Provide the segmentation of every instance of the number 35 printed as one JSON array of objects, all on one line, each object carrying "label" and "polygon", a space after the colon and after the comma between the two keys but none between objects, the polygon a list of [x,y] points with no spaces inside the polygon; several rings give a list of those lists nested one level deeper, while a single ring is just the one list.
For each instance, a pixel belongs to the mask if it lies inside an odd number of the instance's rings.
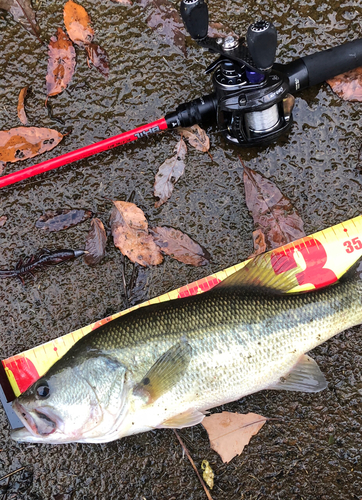
[{"label": "number 35 printed", "polygon": [[343,247],[344,245],[346,247],[346,251],[347,253],[351,253],[355,251],[353,250],[358,250],[362,249],[362,244],[361,240],[357,237],[356,237],[351,240],[348,240],[343,243]]}]

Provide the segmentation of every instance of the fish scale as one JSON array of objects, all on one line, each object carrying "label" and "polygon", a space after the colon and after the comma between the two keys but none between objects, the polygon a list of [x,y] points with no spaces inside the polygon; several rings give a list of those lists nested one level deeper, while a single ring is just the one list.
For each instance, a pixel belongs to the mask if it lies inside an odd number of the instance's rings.
[{"label": "fish scale", "polygon": [[[77,342],[42,378],[49,382],[50,392],[57,386],[65,387],[61,396],[68,411],[62,410],[58,395],[56,411],[47,409],[54,394],[42,402],[34,401],[34,393],[42,382],[37,382],[18,398],[14,408],[20,415],[20,404],[34,417],[33,436],[27,431],[14,431],[13,438],[22,441],[57,442],[104,442],[159,427],[172,427],[192,425],[201,421],[205,410],[267,388],[299,390],[311,386],[310,393],[323,389],[325,381],[316,364],[303,355],[339,332],[362,322],[362,285],[359,261],[337,284],[307,293],[295,294],[279,293],[254,284],[235,286],[221,285],[204,294],[141,308],[102,326]],[[68,408],[76,407],[73,400],[77,385],[76,370],[80,379],[89,381],[90,391],[95,391],[101,412],[93,406],[86,426],[67,436],[61,436],[58,431],[42,436],[40,430],[43,424],[38,415],[44,412],[50,420],[71,419]],[[76,414],[67,427],[76,426]],[[247,270],[242,269],[239,274],[244,280]],[[94,376],[107,370],[107,377]],[[72,385],[73,391],[66,391],[67,384]],[[92,392],[88,400],[95,400]]]}]

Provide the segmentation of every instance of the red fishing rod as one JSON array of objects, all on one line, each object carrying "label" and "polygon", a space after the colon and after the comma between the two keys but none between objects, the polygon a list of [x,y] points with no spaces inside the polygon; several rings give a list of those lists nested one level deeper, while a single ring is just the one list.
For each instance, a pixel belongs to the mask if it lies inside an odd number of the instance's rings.
[{"label": "red fishing rod", "polygon": [[175,128],[180,126],[187,127],[196,123],[202,123],[215,120],[216,112],[216,98],[215,94],[211,94],[187,103],[180,105],[174,113],[170,113],[155,121],[137,128],[70,152],[52,159],[37,164],[9,174],[0,178],[0,188],[11,185],[29,178],[91,156],[96,154],[148,136],[158,132]]},{"label": "red fishing rod", "polygon": [[248,147],[266,145],[274,141],[291,128],[295,93],[362,65],[362,39],[358,39],[330,49],[297,59],[286,65],[275,63],[275,57],[277,45],[277,32],[273,24],[267,21],[259,21],[250,25],[245,39],[230,36],[215,39],[208,36],[208,8],[204,0],[182,0],[180,8],[182,17],[187,30],[195,41],[202,47],[220,56],[207,68],[206,73],[213,72],[214,93],[180,105],[176,110],[153,122],[96,143],[65,154],[0,178],[0,188],[107,150],[150,135],[159,131],[208,123],[216,121],[219,129],[228,141],[235,145]]},{"label": "red fishing rod", "polygon": [[128,132],[122,133],[113,137],[81,148],[37,164],[9,174],[0,178],[0,188],[19,182],[26,179],[60,167],[73,162],[80,160],[109,149],[139,139],[143,134],[148,135],[153,132],[168,129],[167,124],[164,118],[161,119]]}]

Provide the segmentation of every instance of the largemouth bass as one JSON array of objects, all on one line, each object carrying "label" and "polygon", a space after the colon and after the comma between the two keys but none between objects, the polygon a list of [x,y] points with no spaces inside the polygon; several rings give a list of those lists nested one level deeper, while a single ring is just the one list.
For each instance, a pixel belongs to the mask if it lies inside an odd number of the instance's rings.
[{"label": "largemouth bass", "polygon": [[307,293],[295,294],[286,293],[297,284],[294,271],[287,270],[281,258],[278,274],[272,268],[269,255],[252,260],[242,269],[208,292],[195,296],[141,308],[100,327],[80,340],[35,383],[14,401],[13,407],[25,427],[12,432],[13,439],[22,442],[62,443],[75,442],[101,443],[157,428],[180,428],[201,423],[206,410],[264,389],[291,390],[318,392],[328,385],[314,360],[305,353],[347,328],[362,323],[362,265],[359,261],[334,285]]}]

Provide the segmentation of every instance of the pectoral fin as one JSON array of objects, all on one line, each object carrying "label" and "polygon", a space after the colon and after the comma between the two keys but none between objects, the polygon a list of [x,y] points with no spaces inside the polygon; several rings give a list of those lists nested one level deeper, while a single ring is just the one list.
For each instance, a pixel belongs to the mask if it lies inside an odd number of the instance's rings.
[{"label": "pectoral fin", "polygon": [[135,386],[134,393],[143,397],[146,399],[147,404],[152,404],[161,396],[172,389],[178,382],[185,373],[190,361],[192,352],[191,346],[185,340],[173,346],[158,359],[143,378],[140,383]]},{"label": "pectoral fin", "polygon": [[268,387],[268,389],[279,390],[299,391],[312,393],[321,391],[327,387],[327,382],[314,359],[313,359],[307,355],[303,355],[300,359],[297,364],[286,376],[281,378],[280,381]]},{"label": "pectoral fin", "polygon": [[201,423],[205,416],[205,414],[198,411],[194,409],[190,409],[165,421],[161,424],[156,427],[159,428],[175,428],[180,429],[186,427],[190,427]]}]

